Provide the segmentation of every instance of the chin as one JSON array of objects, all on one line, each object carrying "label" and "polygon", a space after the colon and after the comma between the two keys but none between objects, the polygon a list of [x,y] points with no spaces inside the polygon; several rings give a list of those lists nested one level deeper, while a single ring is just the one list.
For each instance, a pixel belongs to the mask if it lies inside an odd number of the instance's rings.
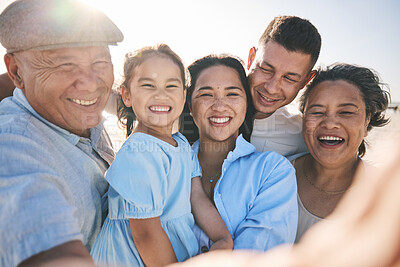
[{"label": "chin", "polygon": [[102,119],[102,115],[98,115],[98,114],[96,115],[91,115],[85,118],[82,118],[82,123],[84,120],[84,123],[82,125],[82,129],[89,129],[95,127],[101,123]]},{"label": "chin", "polygon": [[255,106],[256,110],[259,112],[266,114],[272,113],[277,110],[280,106],[276,105],[278,104],[269,105],[271,106],[266,106],[260,103],[257,103]]},{"label": "chin", "polygon": [[214,141],[220,142],[224,142],[230,139],[234,138],[236,141],[236,135],[234,134],[217,134],[212,136]]}]

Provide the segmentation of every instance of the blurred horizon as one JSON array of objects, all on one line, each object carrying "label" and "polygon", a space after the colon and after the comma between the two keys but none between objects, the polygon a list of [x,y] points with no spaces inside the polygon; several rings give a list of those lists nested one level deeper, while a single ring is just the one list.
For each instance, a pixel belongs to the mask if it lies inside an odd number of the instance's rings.
[{"label": "blurred horizon", "polygon": [[[332,1],[306,0],[284,0],[280,1],[262,0],[250,0],[246,1],[232,0],[221,0],[217,1],[207,0],[200,1],[186,0],[171,0],[167,1],[157,0],[140,1],[134,0],[129,1],[119,0],[81,0],[100,9],[110,17],[125,35],[125,40],[117,46],[110,48],[113,59],[115,76],[117,81],[120,77],[125,53],[136,50],[144,46],[151,45],[162,42],[167,44],[181,57],[187,66],[196,59],[212,53],[229,53],[239,57],[246,63],[249,49],[257,44],[259,38],[269,22],[275,17],[281,15],[294,15],[307,19],[316,26],[322,37],[322,46],[320,56],[315,67],[325,66],[338,62],[353,64],[371,68],[378,72],[383,82],[389,85],[393,103],[400,103],[400,76],[397,72],[400,53],[398,46],[400,42],[400,1],[394,0],[340,0]],[[0,12],[4,9],[13,0],[0,0]],[[4,63],[0,63],[0,74],[6,71]],[[0,46],[0,52],[4,55],[5,49]]]}]

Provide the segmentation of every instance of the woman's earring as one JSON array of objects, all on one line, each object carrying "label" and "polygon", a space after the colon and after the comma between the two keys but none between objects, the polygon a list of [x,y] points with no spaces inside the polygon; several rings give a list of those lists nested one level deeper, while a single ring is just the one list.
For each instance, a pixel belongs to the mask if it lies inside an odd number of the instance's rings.
[{"label": "woman's earring", "polygon": [[192,112],[189,113],[190,115],[191,116],[193,117],[193,116]]}]

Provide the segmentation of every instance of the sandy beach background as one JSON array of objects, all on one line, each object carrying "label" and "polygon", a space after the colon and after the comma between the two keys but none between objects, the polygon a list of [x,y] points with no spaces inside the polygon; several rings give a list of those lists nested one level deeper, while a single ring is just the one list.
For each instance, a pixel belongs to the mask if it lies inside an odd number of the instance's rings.
[{"label": "sandy beach background", "polygon": [[384,164],[387,160],[387,155],[394,150],[400,150],[400,111],[388,110],[385,115],[390,118],[390,122],[386,125],[382,127],[372,129],[367,137],[368,146],[364,158],[366,160],[373,165],[378,167]]}]

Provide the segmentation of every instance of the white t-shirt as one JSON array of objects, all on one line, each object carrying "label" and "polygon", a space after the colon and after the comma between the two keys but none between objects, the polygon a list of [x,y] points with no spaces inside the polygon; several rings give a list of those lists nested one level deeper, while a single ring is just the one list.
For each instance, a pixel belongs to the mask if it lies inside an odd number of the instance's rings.
[{"label": "white t-shirt", "polygon": [[309,152],[305,144],[302,134],[302,120],[301,113],[298,111],[290,109],[286,106],[285,106],[275,111],[271,116],[267,118],[254,120],[253,130],[250,139],[252,144],[256,147],[257,151],[274,151],[286,157],[288,157],[300,153]]}]

